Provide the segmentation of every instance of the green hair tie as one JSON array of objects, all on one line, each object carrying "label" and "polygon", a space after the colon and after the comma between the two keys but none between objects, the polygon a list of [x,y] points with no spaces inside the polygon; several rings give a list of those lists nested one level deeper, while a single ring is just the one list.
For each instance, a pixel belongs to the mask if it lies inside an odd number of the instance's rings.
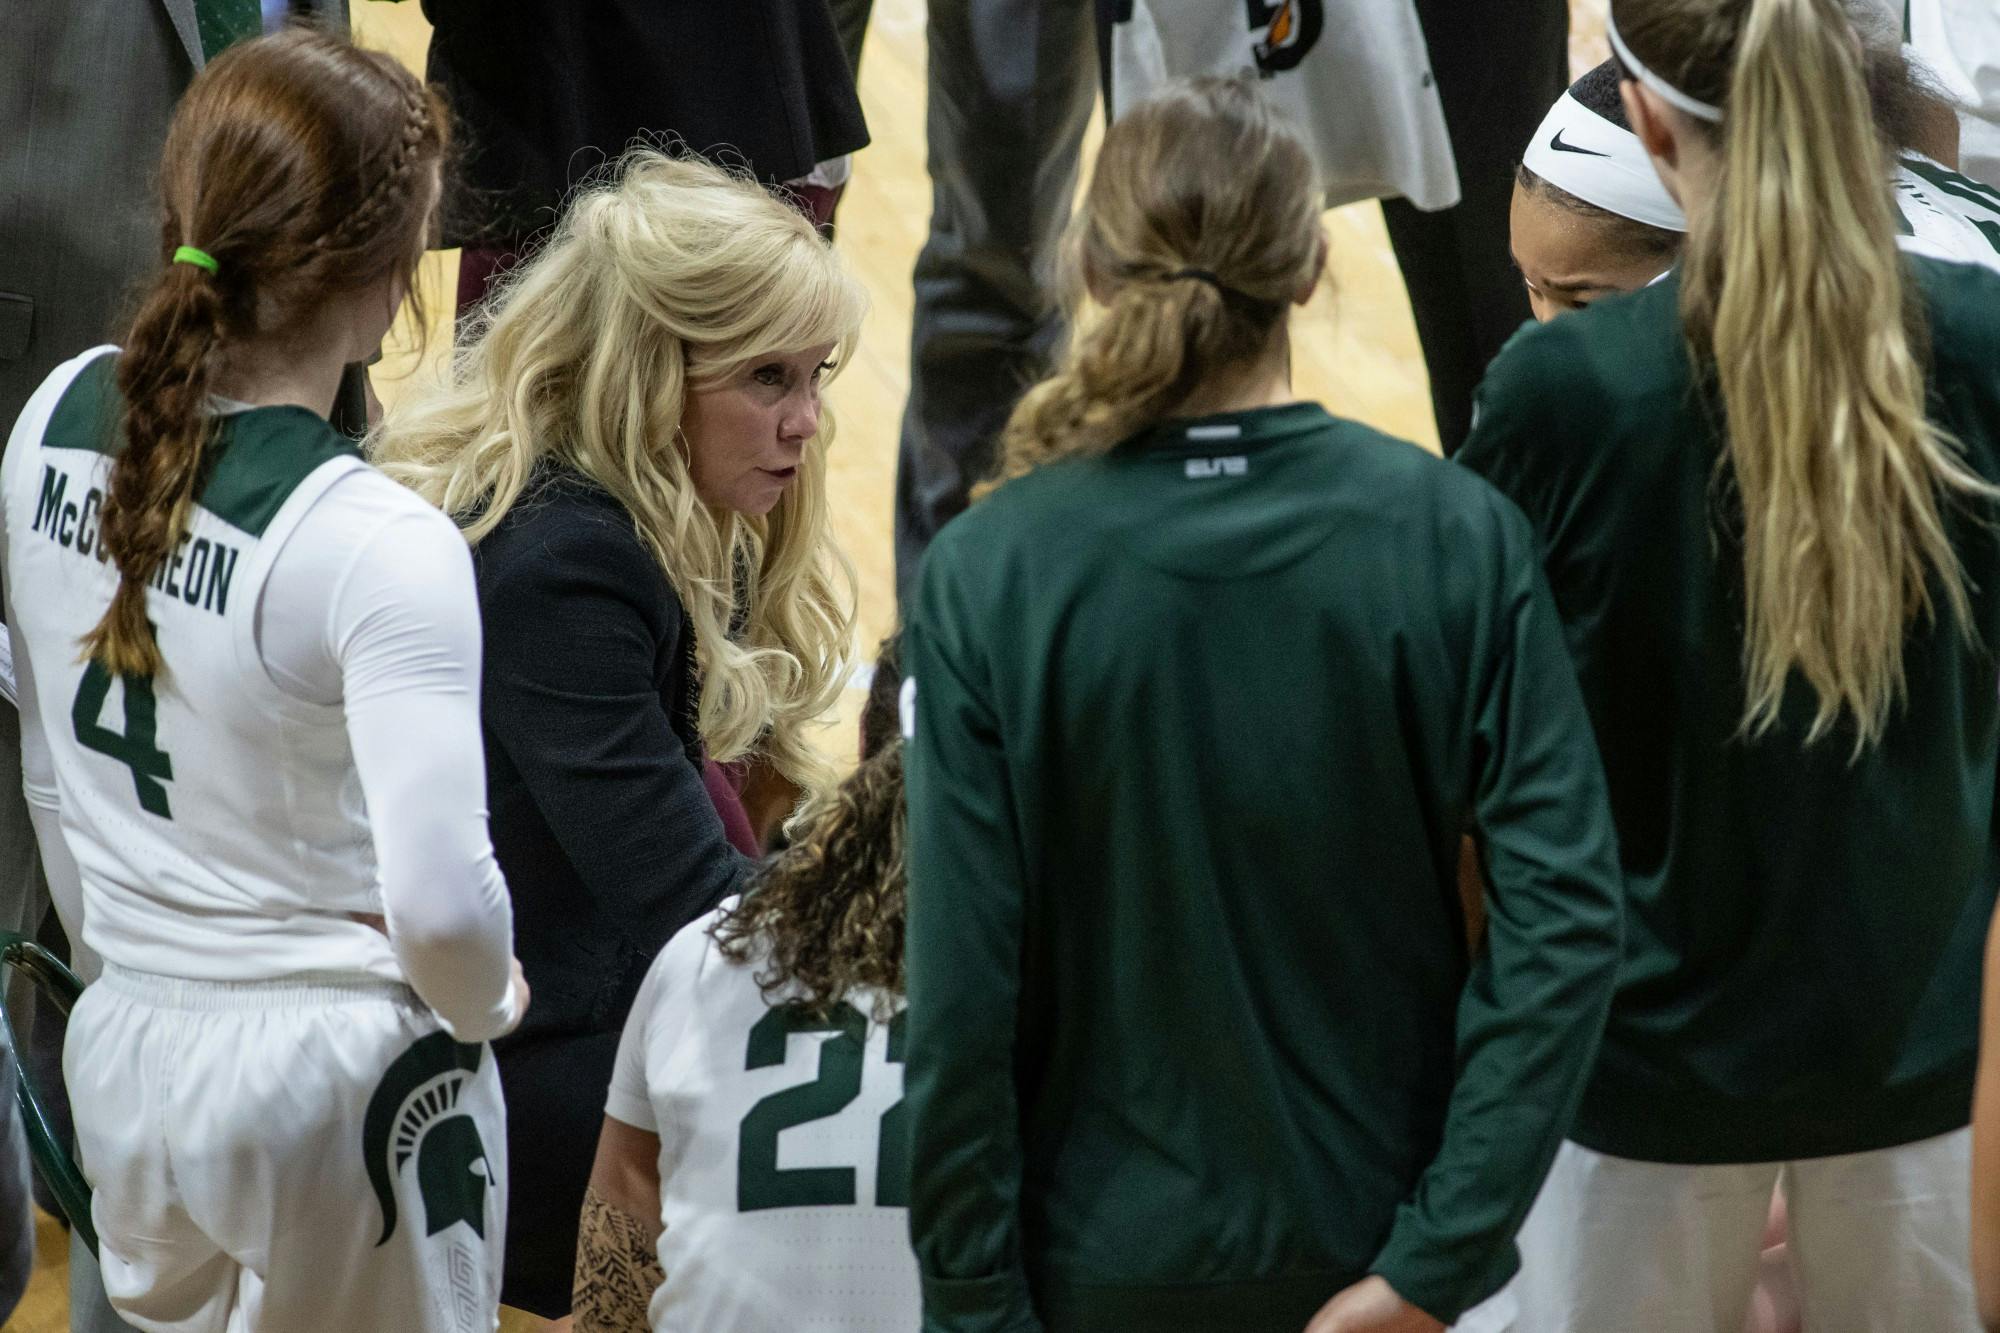
[{"label": "green hair tie", "polygon": [[173,263],[185,263],[204,269],[212,275],[219,273],[219,264],[213,257],[204,251],[192,246],[182,245],[175,250],[173,257]]}]

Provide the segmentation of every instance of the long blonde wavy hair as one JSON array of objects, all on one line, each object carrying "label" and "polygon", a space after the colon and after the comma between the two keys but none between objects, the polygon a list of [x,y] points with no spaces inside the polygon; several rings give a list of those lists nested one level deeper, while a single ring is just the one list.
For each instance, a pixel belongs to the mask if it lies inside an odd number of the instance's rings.
[{"label": "long blonde wavy hair", "polygon": [[831,342],[850,351],[866,309],[863,290],[807,219],[752,181],[700,161],[635,149],[605,181],[579,193],[536,258],[509,276],[443,383],[398,405],[369,439],[368,454],[379,467],[451,516],[475,546],[503,520],[545,458],[559,460],[605,489],[625,507],[685,608],[694,630],[701,733],[711,755],[722,762],[756,752],[811,795],[826,791],[832,776],[805,734],[843,688],[855,593],[853,568],[831,540],[826,487],[830,416],[805,450],[797,478],[770,514],[753,518],[709,507],[694,491],[681,423],[689,392],[722,383],[756,360]]},{"label": "long blonde wavy hair", "polygon": [[1713,366],[1727,423],[1727,464],[1742,502],[1746,611],[1746,734],[1763,734],[1777,723],[1788,679],[1795,669],[1818,697],[1809,740],[1822,739],[1845,714],[1856,727],[1855,754],[1879,739],[1905,691],[1904,641],[1914,622],[1935,617],[1932,580],[1962,633],[1971,635],[1966,582],[1944,522],[1948,497],[1991,496],[1994,489],[1966,468],[1958,445],[1926,417],[1927,326],[1898,252],[1887,146],[1877,131],[1865,78],[1864,47],[1839,0],[1614,0],[1613,18],[1634,55],[1675,87],[1724,111],[1720,126],[1698,127],[1718,148],[1719,173],[1713,202],[1691,217],[1680,299],[1684,330],[1698,364]]},{"label": "long blonde wavy hair", "polygon": [[1299,134],[1247,81],[1206,77],[1176,83],[1117,118],[1105,135],[1089,187],[1063,246],[1063,287],[1077,329],[1054,372],[1024,395],[1001,435],[996,485],[1056,458],[1101,453],[1164,418],[1215,372],[1255,362],[1325,263],[1320,184],[1312,157]]}]

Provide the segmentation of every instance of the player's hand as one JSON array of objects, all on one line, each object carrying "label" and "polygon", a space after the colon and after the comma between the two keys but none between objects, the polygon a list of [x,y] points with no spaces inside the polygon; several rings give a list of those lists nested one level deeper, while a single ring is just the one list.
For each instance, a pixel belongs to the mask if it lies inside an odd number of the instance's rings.
[{"label": "player's hand", "polygon": [[515,1015],[513,1024],[509,1026],[509,1031],[518,1026],[528,1010],[530,1002],[530,989],[518,957],[510,959],[510,982],[515,1004],[514,1009]]},{"label": "player's hand", "polygon": [[1400,1297],[1385,1279],[1378,1276],[1369,1276],[1336,1295],[1308,1324],[1305,1333],[1444,1333],[1445,1325]]}]

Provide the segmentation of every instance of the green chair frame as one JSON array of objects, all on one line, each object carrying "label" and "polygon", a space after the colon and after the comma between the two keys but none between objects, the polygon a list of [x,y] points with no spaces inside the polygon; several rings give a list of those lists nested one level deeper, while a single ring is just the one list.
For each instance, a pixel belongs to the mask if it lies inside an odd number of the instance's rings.
[{"label": "green chair frame", "polygon": [[[0,1025],[5,1025],[9,1042],[16,1052],[17,1075],[14,1090],[34,1167],[69,1224],[95,1256],[98,1251],[98,1239],[91,1221],[91,1188],[52,1125],[50,1119],[28,1079],[4,1004],[0,1004]],[[0,991],[10,968],[27,976],[66,1016],[82,993],[82,982],[57,957],[35,942],[16,933],[0,931]]]}]

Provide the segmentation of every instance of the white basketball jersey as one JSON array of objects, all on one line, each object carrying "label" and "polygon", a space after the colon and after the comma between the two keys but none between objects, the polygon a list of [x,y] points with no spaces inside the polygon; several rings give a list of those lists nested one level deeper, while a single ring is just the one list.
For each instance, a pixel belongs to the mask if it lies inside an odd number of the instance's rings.
[{"label": "white basketball jersey", "polygon": [[1992,0],[1907,0],[1902,7],[1906,40],[1960,107],[1960,161],[1966,174],[2000,188],[2000,7]]},{"label": "white basketball jersey", "polygon": [[659,1134],[662,1220],[659,1254],[666,1280],[649,1307],[654,1333],[908,1333],[921,1323],[918,1277],[907,1221],[907,1118],[904,1106],[900,1014],[887,1025],[874,1021],[873,996],[855,995],[822,1020],[769,1004],[754,979],[760,964],[737,965],[721,957],[707,931],[736,900],[679,932],[654,963],[638,996],[621,1042],[607,1108],[613,1118]]},{"label": "white basketball jersey", "polygon": [[366,466],[352,445],[306,408],[267,407],[223,417],[185,533],[150,585],[146,603],[166,669],[158,678],[113,676],[80,658],[80,641],[108,608],[119,577],[100,546],[99,516],[119,431],[114,348],[99,348],[59,367],[36,394],[13,431],[0,471],[9,625],[16,657],[29,659],[34,698],[23,700],[24,726],[39,726],[52,756],[62,828],[81,875],[86,942],[107,960],[138,971],[203,980],[259,980],[302,974],[402,976],[385,937],[347,914],[380,912],[373,847],[340,707],[303,703],[279,691],[259,661],[256,611],[274,558],[302,517],[337,478]]},{"label": "white basketball jersey", "polygon": [[1920,154],[1906,152],[1900,155],[1895,183],[1895,203],[1909,234],[1926,243],[1927,251],[1944,257],[2000,269],[2000,191],[1952,170]]},{"label": "white basketball jersey", "polygon": [[1403,197],[1427,212],[1450,207],[1461,198],[1456,165],[1419,19],[1410,0],[1252,0],[1247,6],[1234,0],[1131,0],[1112,27],[1111,115],[1115,116],[1174,79],[1204,74],[1260,77],[1265,95],[1303,130],[1325,180],[1328,207],[1369,198]]}]

